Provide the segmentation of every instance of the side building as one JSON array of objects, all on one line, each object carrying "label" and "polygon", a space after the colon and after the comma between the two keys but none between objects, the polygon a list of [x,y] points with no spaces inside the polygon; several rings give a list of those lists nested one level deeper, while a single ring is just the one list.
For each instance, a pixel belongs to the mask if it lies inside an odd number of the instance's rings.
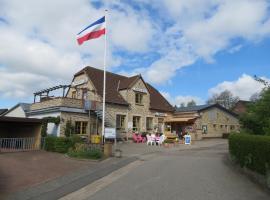
[{"label": "side building", "polygon": [[[60,86],[39,91],[35,95],[35,102],[31,104],[30,109],[27,113],[28,117],[38,118],[51,117],[60,117],[60,123],[55,125],[50,123],[50,130],[54,130],[53,134],[60,136],[64,136],[67,122],[70,122],[75,128],[75,133],[82,135],[101,134],[102,105],[103,91],[103,70],[98,69],[91,67],[86,67],[74,75],[71,85]],[[152,131],[163,132],[164,128],[164,122],[165,118],[173,113],[174,109],[166,99],[153,87],[144,81],[141,75],[129,77],[124,76],[109,72],[106,72],[106,90],[105,127],[115,127],[117,131],[117,136],[122,138],[129,137],[133,131],[144,132],[150,132]],[[55,89],[59,89],[63,89],[62,97],[53,97],[49,94]],[[36,99],[38,95],[40,97],[38,102]]]},{"label": "side building", "polygon": [[166,124],[165,133],[170,133],[183,134],[190,133],[193,139],[198,140],[205,138],[209,138],[222,137],[224,133],[229,133],[233,131],[238,131],[240,128],[239,122],[237,114],[230,111],[218,104],[214,104],[212,105],[203,105],[187,107],[180,108],[176,108],[174,114],[166,118],[165,121]]}]

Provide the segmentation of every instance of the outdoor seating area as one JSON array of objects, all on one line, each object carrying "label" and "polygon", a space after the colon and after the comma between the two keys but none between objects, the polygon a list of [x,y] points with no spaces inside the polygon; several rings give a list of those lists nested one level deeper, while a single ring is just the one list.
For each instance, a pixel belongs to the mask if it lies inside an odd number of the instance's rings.
[{"label": "outdoor seating area", "polygon": [[148,133],[146,134],[134,133],[132,134],[133,142],[136,143],[146,143],[147,145],[154,146],[163,146],[161,145],[167,146],[167,144],[173,144],[171,145],[178,144],[183,144],[184,142],[183,140],[179,140],[178,136],[173,134],[166,135],[164,134],[157,134],[151,133],[153,134]]}]

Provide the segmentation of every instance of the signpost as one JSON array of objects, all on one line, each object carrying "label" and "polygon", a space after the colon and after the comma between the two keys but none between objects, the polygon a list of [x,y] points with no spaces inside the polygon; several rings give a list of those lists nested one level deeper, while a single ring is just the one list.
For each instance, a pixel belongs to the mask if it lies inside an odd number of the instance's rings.
[{"label": "signpost", "polygon": [[184,136],[185,140],[185,144],[187,145],[190,145],[191,143],[191,136],[190,135],[186,135]]},{"label": "signpost", "polygon": [[116,129],[114,128],[105,128],[105,139],[116,139]]}]

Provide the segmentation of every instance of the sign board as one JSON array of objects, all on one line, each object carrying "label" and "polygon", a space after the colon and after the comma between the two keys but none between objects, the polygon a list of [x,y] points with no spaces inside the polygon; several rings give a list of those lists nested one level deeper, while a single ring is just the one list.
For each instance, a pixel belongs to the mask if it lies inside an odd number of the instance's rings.
[{"label": "sign board", "polygon": [[91,101],[89,100],[85,100],[84,103],[84,110],[90,110],[91,108]]},{"label": "sign board", "polygon": [[138,92],[147,93],[147,90],[142,88],[134,88],[136,87],[132,88],[133,90]]},{"label": "sign board", "polygon": [[81,80],[77,80],[72,82],[72,86],[75,86],[73,87],[80,85],[81,85],[87,82],[87,79],[79,79]]},{"label": "sign board", "polygon": [[190,145],[191,143],[191,136],[190,135],[186,135],[184,136],[185,140],[185,144]]},{"label": "sign board", "polygon": [[115,139],[116,137],[116,129],[114,128],[105,128],[105,138],[108,139]]},{"label": "sign board", "polygon": [[128,129],[132,129],[133,127],[133,123],[132,122],[128,122]]},{"label": "sign board", "polygon": [[164,117],[168,115],[165,113],[156,112],[155,115],[156,116],[160,117]]}]

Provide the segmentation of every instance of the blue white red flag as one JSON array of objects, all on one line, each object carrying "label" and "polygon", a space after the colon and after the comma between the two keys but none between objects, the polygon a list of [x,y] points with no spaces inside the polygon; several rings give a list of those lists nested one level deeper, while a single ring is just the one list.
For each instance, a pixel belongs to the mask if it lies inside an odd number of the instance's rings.
[{"label": "blue white red flag", "polygon": [[77,34],[77,41],[79,45],[83,44],[86,41],[97,38],[105,34],[105,16],[103,16],[103,17],[91,24],[85,28]]}]

